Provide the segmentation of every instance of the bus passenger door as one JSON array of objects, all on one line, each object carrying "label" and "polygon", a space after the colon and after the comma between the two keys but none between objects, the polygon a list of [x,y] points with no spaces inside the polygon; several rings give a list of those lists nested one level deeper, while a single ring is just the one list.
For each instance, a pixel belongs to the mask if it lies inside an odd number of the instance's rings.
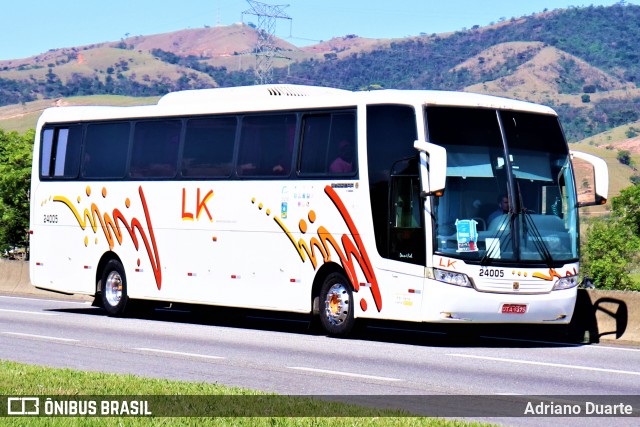
[{"label": "bus passenger door", "polygon": [[385,317],[414,321],[419,319],[423,293],[425,253],[425,236],[423,214],[423,202],[420,197],[420,181],[411,164],[404,164],[408,167],[399,171],[394,170],[390,178],[389,195],[389,209],[387,229],[387,238],[388,250],[386,259],[381,259],[379,263],[381,267],[378,274],[379,281],[384,303]]},{"label": "bus passenger door", "polygon": [[391,209],[389,221],[389,230],[390,258],[410,263],[424,264],[425,255],[424,238],[424,229],[422,225],[422,204],[420,198],[420,183],[417,175],[395,175],[391,177],[390,198],[390,205]]}]

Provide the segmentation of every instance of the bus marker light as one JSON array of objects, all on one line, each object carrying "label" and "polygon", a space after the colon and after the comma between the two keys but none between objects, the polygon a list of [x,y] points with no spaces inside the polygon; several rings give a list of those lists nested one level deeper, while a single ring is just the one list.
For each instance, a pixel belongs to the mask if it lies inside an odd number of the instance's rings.
[{"label": "bus marker light", "polygon": [[142,272],[145,271],[141,268],[137,268],[136,267],[135,272]]},{"label": "bus marker light", "polygon": [[90,267],[92,266],[86,265],[85,264],[84,269],[89,270],[93,267]]},{"label": "bus marker light", "polygon": [[195,277],[196,275],[196,273],[190,272],[189,272],[186,274],[190,277]]}]

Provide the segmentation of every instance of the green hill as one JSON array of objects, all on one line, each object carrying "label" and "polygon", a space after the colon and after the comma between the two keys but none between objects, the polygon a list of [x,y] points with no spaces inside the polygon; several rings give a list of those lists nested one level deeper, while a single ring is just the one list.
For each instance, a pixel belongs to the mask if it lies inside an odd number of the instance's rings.
[{"label": "green hill", "polygon": [[[620,3],[607,7],[578,7],[549,11],[446,34],[431,34],[392,40],[365,39],[351,34],[301,49],[277,39],[278,56],[274,62],[273,82],[309,84],[338,87],[354,90],[376,88],[436,89],[480,92],[546,104],[558,110],[568,141],[578,149],[593,152],[608,160],[611,171],[611,196],[629,184],[636,171],[617,160],[618,150],[628,150],[637,165],[640,154],[635,148],[632,128],[639,129],[640,111],[640,6]],[[40,111],[55,102],[74,105],[85,103],[107,104],[150,103],[164,93],[182,89],[253,84],[255,57],[252,52],[257,36],[255,28],[237,23],[233,26],[183,30],[172,33],[133,37],[116,42],[51,50],[35,57],[0,62],[0,128],[23,131],[33,126]]]},{"label": "green hill", "polygon": [[159,97],[131,97],[111,95],[94,95],[90,96],[85,96],[62,98],[54,100],[42,100],[27,102],[23,104],[11,105],[0,107],[0,128],[9,131],[16,131],[23,134],[28,129],[35,128],[38,118],[44,109],[55,106],[72,105],[80,106],[85,105],[126,106],[152,104],[156,103]]},{"label": "green hill", "polygon": [[[609,199],[618,195],[621,190],[632,184],[632,177],[640,175],[636,165],[640,165],[640,136],[635,136],[629,137],[629,135],[640,135],[640,121],[620,126],[586,139],[570,144],[570,149],[581,151],[593,154],[605,160],[609,168]],[[624,165],[618,159],[618,153],[622,150],[630,151],[631,165]],[[595,213],[602,212],[601,208],[592,207],[585,210],[585,212]]]}]

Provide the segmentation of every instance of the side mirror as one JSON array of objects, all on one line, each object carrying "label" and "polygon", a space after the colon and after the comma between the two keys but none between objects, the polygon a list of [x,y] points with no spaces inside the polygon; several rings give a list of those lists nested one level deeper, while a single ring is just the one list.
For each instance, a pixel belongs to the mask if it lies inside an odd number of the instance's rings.
[{"label": "side mirror", "polygon": [[447,156],[445,148],[425,141],[416,140],[413,145],[420,153],[421,194],[423,196],[442,196],[444,192],[445,188],[447,164]]},{"label": "side mirror", "polygon": [[604,160],[596,156],[587,153],[576,151],[570,151],[571,158],[573,166],[578,196],[578,207],[598,205],[605,205],[608,195],[608,166]]}]

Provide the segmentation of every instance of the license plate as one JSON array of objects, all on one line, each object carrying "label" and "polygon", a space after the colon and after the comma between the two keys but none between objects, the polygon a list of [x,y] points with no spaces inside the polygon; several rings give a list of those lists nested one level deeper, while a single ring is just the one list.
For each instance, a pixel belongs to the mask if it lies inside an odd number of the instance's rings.
[{"label": "license plate", "polygon": [[525,314],[527,310],[527,305],[525,304],[503,304],[501,308],[501,312],[504,314]]}]

